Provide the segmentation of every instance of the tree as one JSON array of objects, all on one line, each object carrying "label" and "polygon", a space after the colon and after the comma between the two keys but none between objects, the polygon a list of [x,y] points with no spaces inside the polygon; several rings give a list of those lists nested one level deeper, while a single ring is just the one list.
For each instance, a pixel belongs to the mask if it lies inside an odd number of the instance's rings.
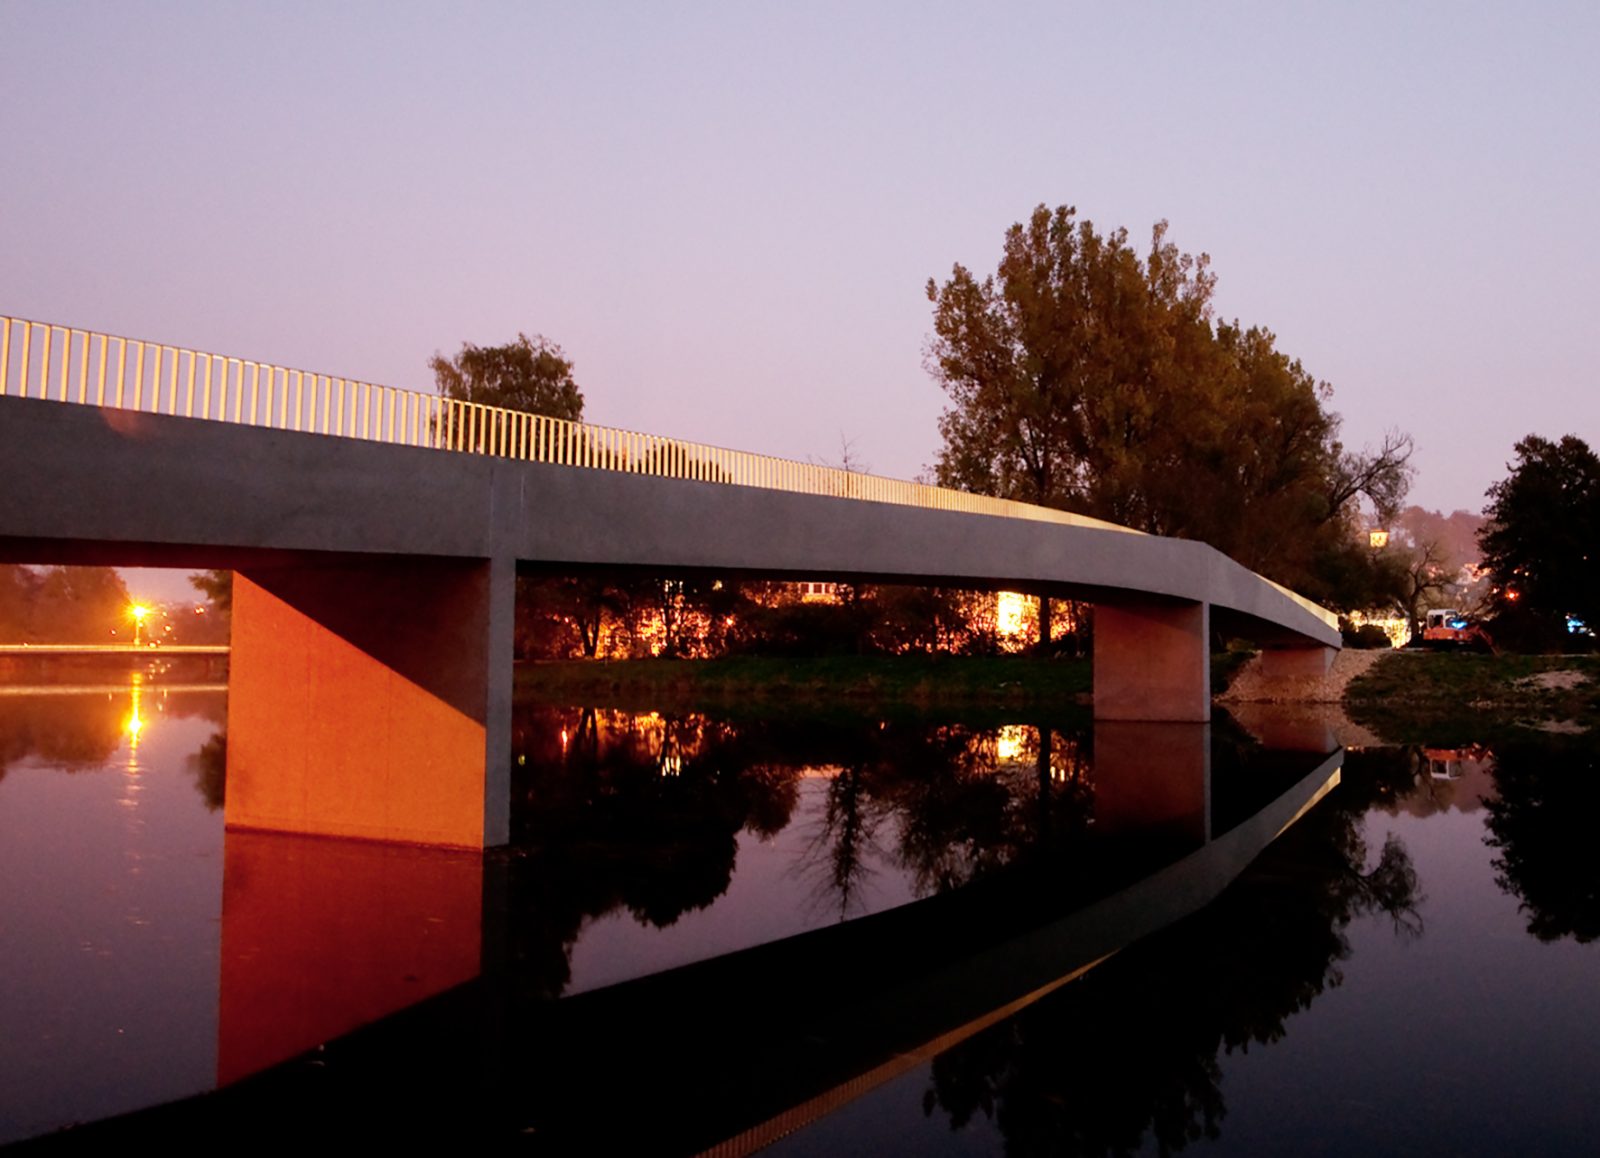
[{"label": "tree", "polygon": [[1516,464],[1508,464],[1509,476],[1488,488],[1487,522],[1480,533],[1483,563],[1492,576],[1494,606],[1503,613],[1517,608],[1547,620],[1574,614],[1592,627],[1600,620],[1600,460],[1584,441],[1570,434],[1555,442],[1530,434],[1515,445]]},{"label": "tree", "polygon": [[189,584],[205,596],[206,600],[219,612],[230,613],[233,581],[233,572],[228,570],[207,570],[188,575]]},{"label": "tree", "polygon": [[1386,513],[1398,504],[1409,482],[1410,438],[1393,432],[1376,451],[1350,452],[1338,441],[1339,417],[1324,408],[1332,389],[1276,348],[1275,336],[1264,328],[1212,322],[1214,279],[1208,256],[1184,254],[1166,238],[1166,222],[1154,225],[1147,255],[1139,257],[1122,228],[1102,236],[1071,207],[1041,207],[1007,231],[999,268],[981,281],[960,264],[942,286],[930,279],[926,290],[935,312],[927,366],[951,400],[939,423],[943,444],[933,470],[941,485],[1066,509],[1156,533],[1205,540],[1250,567],[1291,585],[1315,588],[1331,557],[1348,550],[1350,523],[1362,497]]},{"label": "tree", "polygon": [[442,396],[468,402],[527,412],[575,422],[581,420],[584,398],[573,376],[573,365],[559,346],[542,336],[519,333],[515,341],[502,346],[482,347],[464,342],[459,353],[449,360],[437,353],[428,361]]},{"label": "tree", "polygon": [[46,569],[40,576],[32,622],[33,635],[41,642],[99,642],[109,640],[119,627],[132,627],[129,617],[130,597],[119,574],[110,567],[65,566]]}]

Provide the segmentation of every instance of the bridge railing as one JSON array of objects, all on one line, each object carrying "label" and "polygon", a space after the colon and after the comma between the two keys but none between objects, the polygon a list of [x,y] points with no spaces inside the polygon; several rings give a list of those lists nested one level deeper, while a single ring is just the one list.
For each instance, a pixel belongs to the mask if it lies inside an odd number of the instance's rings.
[{"label": "bridge railing", "polygon": [[34,398],[576,467],[762,488],[1139,533],[1117,525],[1061,511],[912,482],[620,429],[567,421],[252,360],[0,315],[0,396]]}]

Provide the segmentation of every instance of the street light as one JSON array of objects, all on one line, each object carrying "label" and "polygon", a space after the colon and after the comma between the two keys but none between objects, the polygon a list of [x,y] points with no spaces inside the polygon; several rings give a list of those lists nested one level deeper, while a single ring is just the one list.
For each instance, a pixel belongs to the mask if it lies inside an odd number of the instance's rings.
[{"label": "street light", "polygon": [[134,646],[139,646],[141,641],[141,633],[143,622],[151,611],[147,606],[135,603],[130,606],[129,612],[135,622]]}]

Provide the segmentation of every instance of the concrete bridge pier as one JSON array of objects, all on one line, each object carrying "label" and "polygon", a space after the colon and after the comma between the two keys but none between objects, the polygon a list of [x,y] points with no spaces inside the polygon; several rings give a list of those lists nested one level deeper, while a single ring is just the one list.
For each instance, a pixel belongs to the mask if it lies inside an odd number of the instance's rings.
[{"label": "concrete bridge pier", "polygon": [[1209,605],[1203,601],[1096,602],[1094,616],[1093,675],[1094,717],[1104,721],[1157,721],[1200,723],[1210,721],[1211,705],[1209,663]]},{"label": "concrete bridge pier", "polygon": [[228,827],[480,849],[509,840],[509,763],[515,566],[513,560],[394,558],[352,561],[344,556],[337,561],[256,568],[235,573],[229,705],[226,822]]}]

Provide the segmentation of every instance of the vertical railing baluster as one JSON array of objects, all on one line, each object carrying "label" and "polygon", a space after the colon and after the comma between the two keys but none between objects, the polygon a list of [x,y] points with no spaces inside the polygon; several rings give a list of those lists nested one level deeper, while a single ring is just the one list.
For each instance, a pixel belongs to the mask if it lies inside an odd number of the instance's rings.
[{"label": "vertical railing baluster", "polygon": [[102,334],[101,339],[97,371],[97,385],[96,406],[105,406],[107,370],[110,338]]},{"label": "vertical railing baluster", "polygon": [[137,351],[133,383],[133,403],[132,408],[137,411],[142,409],[142,401],[146,345],[140,340],[137,344]]},{"label": "vertical railing baluster", "polygon": [[[82,340],[79,353],[78,393],[77,402],[81,404],[87,403],[87,396],[89,351],[91,336],[87,331],[81,333]],[[68,343],[70,350],[71,336],[71,331],[69,331]]]},{"label": "vertical railing baluster", "polygon": [[123,385],[128,379],[128,339],[124,337],[118,337],[117,342],[117,407],[122,406],[122,399]]},{"label": "vertical railing baluster", "polygon": [[22,353],[19,379],[20,397],[28,397],[28,386],[31,368],[31,351],[33,323],[23,322],[23,336]]},{"label": "vertical railing baluster", "polygon": [[[72,335],[73,330],[65,328],[60,328],[63,335],[63,347],[60,365],[59,378],[59,400],[65,402],[69,401],[69,378],[71,358]],[[52,327],[52,341],[54,331],[58,327]]]},{"label": "vertical railing baluster", "polygon": [[39,386],[39,398],[48,400],[50,358],[51,354],[51,346],[53,339],[53,328],[46,328],[44,345],[42,352],[42,368]]}]

